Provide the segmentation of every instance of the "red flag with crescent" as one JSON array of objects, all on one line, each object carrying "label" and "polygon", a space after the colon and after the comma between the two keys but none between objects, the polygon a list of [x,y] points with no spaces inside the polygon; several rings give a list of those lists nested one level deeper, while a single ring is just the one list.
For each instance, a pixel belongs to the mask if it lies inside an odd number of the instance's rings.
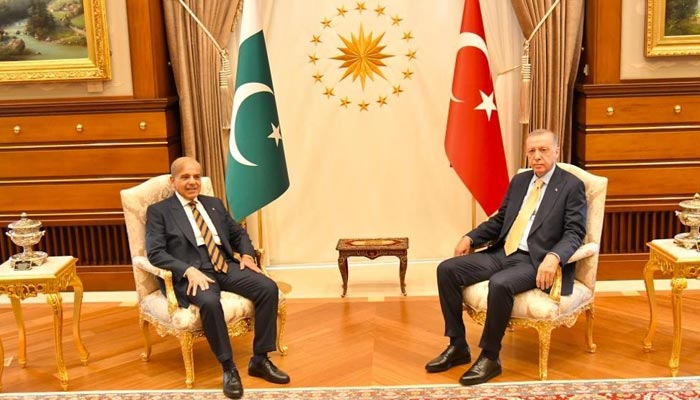
[{"label": "red flag with crescent", "polygon": [[506,193],[509,180],[493,86],[480,7],[478,0],[465,0],[460,36],[453,81],[445,141],[445,148],[447,157],[455,171],[484,211],[489,215],[498,209]]}]

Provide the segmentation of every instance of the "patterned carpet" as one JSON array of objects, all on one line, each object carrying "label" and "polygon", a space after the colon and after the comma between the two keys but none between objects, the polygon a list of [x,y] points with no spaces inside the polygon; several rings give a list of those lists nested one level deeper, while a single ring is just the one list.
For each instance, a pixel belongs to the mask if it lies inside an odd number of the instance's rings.
[{"label": "patterned carpet", "polygon": [[[244,400],[318,400],[329,399],[352,400],[487,400],[531,400],[535,399],[552,400],[681,400],[700,399],[700,377],[674,378],[623,380],[568,381],[532,382],[488,384],[471,387],[463,387],[455,385],[404,386],[336,388],[268,389],[252,389],[245,392]],[[83,392],[25,393],[8,393],[0,394],[0,399],[33,400],[62,400],[85,399],[131,400],[160,399],[165,400],[226,399],[220,390],[188,390],[170,391],[133,391]]]}]

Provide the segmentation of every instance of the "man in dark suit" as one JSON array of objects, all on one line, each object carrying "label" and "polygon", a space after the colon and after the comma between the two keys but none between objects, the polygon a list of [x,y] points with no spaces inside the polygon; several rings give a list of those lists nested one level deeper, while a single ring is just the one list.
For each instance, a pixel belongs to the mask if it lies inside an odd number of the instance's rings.
[{"label": "man in dark suit", "polygon": [[[253,344],[253,354],[248,367],[248,374],[274,383],[287,384],[291,379],[268,359],[267,353],[276,349],[276,321],[278,306],[278,288],[274,281],[264,275],[255,262],[253,245],[246,231],[231,218],[220,199],[200,194],[201,186],[201,165],[190,157],[180,157],[172,163],[170,180],[176,192],[173,196],[147,207],[146,248],[149,261],[156,266],[172,271],[174,287],[180,307],[188,307],[190,303],[199,307],[204,332],[211,349],[224,369],[223,382],[223,393],[230,398],[240,398],[244,395],[241,379],[233,361],[233,355],[223,309],[220,302],[220,294],[222,290],[236,293],[252,301],[255,307],[255,336]],[[241,254],[240,262],[233,258],[234,250]]]},{"label": "man in dark suit", "polygon": [[[489,279],[486,319],[480,342],[481,355],[459,380],[463,386],[484,383],[502,372],[499,356],[502,340],[512,311],[515,295],[534,288],[547,291],[551,287],[557,268],[568,260],[581,244],[585,234],[586,206],[584,183],[573,175],[555,166],[559,152],[556,134],[547,130],[537,130],[530,133],[525,144],[529,164],[532,169],[514,176],[498,212],[460,239],[454,251],[454,257],[444,261],[436,268],[440,302],[445,324],[445,335],[451,339],[448,347],[438,356],[426,364],[427,372],[442,372],[454,366],[471,362],[471,353],[465,338],[465,327],[462,317],[462,288]],[[562,269],[562,295],[572,294],[575,266],[563,264]],[[479,247],[490,242],[490,247],[482,252],[471,253],[472,248]]]}]

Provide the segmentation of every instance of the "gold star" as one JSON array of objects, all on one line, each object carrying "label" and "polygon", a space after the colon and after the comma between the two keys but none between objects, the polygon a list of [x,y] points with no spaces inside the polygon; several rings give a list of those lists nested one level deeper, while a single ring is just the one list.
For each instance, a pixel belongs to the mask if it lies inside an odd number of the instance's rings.
[{"label": "gold star", "polygon": [[385,96],[379,96],[377,103],[378,103],[380,107],[387,104],[387,97]]},{"label": "gold star", "polygon": [[392,25],[397,25],[397,27],[402,20],[398,15],[396,15],[392,17]]},{"label": "gold star", "polygon": [[321,22],[324,28],[329,28],[332,21],[327,18],[324,17],[324,18]]},{"label": "gold star", "polygon": [[355,9],[356,10],[361,14],[364,10],[366,10],[365,2],[357,2],[356,5],[357,5]]},{"label": "gold star", "polygon": [[394,85],[392,94],[399,96],[403,91],[403,89],[401,89],[400,85]]},{"label": "gold star", "polygon": [[363,100],[362,102],[358,104],[360,111],[368,111],[368,109],[369,103],[368,103]]},{"label": "gold star", "polygon": [[405,32],[402,39],[407,41],[407,42],[414,38],[411,33],[410,30],[409,32]]},{"label": "gold star", "polygon": [[334,93],[334,89],[332,88],[326,87],[324,93],[322,93],[328,97],[326,98],[330,98],[331,96],[335,96]]},{"label": "gold star", "polygon": [[340,16],[344,17],[344,16],[347,12],[347,8],[346,10],[344,6],[342,6],[337,8],[338,14],[336,15]]},{"label": "gold star", "polygon": [[309,62],[315,65],[316,63],[319,59],[315,54],[311,54],[313,55],[308,55],[309,59]]},{"label": "gold star", "polygon": [[363,90],[368,77],[374,81],[374,73],[385,79],[386,79],[379,67],[383,67],[387,66],[381,60],[388,57],[393,57],[393,55],[381,53],[386,46],[379,44],[385,33],[383,33],[373,40],[373,32],[366,36],[362,25],[360,25],[360,29],[358,37],[351,33],[351,40],[339,35],[346,47],[342,48],[338,48],[343,54],[331,58],[333,59],[343,61],[343,64],[339,67],[347,69],[340,80],[344,79],[351,74],[354,82],[359,76]]},{"label": "gold star", "polygon": [[317,44],[321,43],[320,35],[312,35],[312,38],[311,43]]},{"label": "gold star", "polygon": [[413,72],[408,69],[407,70],[402,72],[404,76],[404,79],[411,79],[413,74]]},{"label": "gold star", "polygon": [[351,105],[351,101],[346,97],[345,97],[340,100],[341,102],[340,106],[343,107],[347,108],[350,103]]},{"label": "gold star", "polygon": [[324,75],[320,74],[320,72],[316,72],[312,77],[314,78],[314,83],[319,82],[319,83],[321,82]]},{"label": "gold star", "polygon": [[377,14],[377,16],[384,15],[384,12],[386,7],[380,5],[379,4],[375,10],[374,10]]},{"label": "gold star", "polygon": [[404,55],[410,60],[408,61],[410,61],[416,58],[416,55],[417,51],[413,51],[409,50],[407,54]]}]

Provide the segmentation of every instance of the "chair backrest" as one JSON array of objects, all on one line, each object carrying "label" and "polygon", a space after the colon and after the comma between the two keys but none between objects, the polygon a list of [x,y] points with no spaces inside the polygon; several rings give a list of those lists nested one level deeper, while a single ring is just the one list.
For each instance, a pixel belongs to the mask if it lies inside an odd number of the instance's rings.
[{"label": "chair backrest", "polygon": [[[174,189],[169,179],[171,174],[164,174],[150,179],[136,186],[125,189],[120,192],[131,255],[132,259],[138,256],[146,256],[145,245],[145,237],[146,211],[148,206],[173,195]],[[139,299],[159,288],[154,276],[134,267],[134,271],[137,293]],[[202,177],[201,184],[201,193],[207,195],[213,195],[213,188],[209,177]]]},{"label": "chair backrest", "polygon": [[[580,179],[585,185],[587,205],[586,235],[582,243],[594,243],[599,246],[601,239],[603,224],[608,178],[595,175],[576,166],[566,163],[558,163],[557,167],[569,172]],[[598,252],[592,256],[583,258],[577,262],[575,275],[577,280],[583,283],[592,290],[594,289],[596,278],[598,262]],[[528,169],[521,169],[517,172],[522,172]]]}]

